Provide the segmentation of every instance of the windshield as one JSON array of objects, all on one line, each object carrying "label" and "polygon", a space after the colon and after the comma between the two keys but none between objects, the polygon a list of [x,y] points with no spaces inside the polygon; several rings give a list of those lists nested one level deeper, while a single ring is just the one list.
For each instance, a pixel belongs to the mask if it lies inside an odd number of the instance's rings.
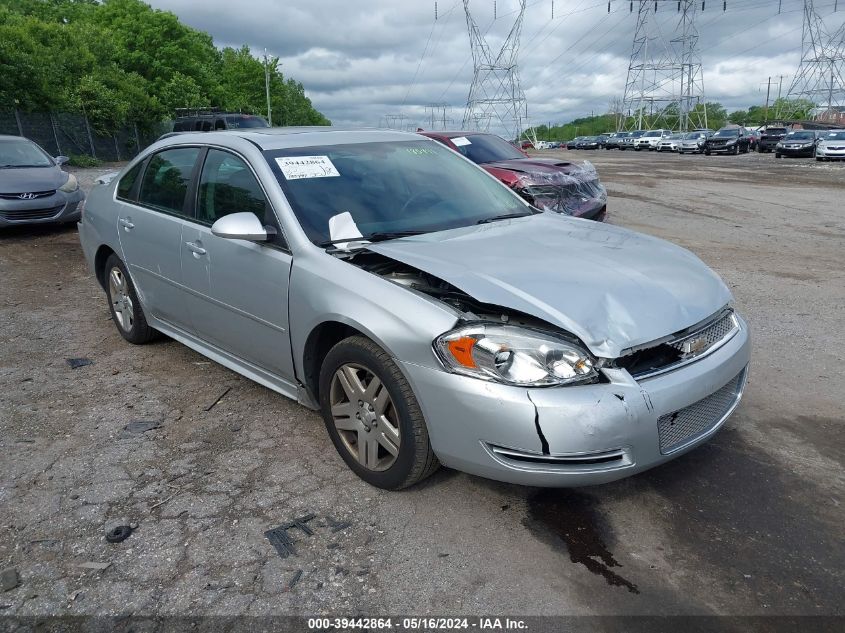
[{"label": "windshield", "polygon": [[265,128],[269,127],[268,123],[262,117],[249,115],[241,115],[239,116],[230,116],[226,118],[229,128]]},{"label": "windshield", "polygon": [[811,131],[795,131],[788,134],[786,138],[789,140],[796,140],[815,139],[815,134]]},{"label": "windshield", "polygon": [[687,140],[692,140],[702,138],[706,135],[705,134],[701,132],[690,132],[692,133],[687,133],[683,138]]},{"label": "windshield", "polygon": [[475,134],[459,137],[454,137],[450,139],[460,153],[475,163],[480,164],[503,160],[524,159],[525,155],[512,145],[498,136],[487,134]]},{"label": "windshield", "polygon": [[824,140],[845,140],[845,130],[841,131],[831,132],[827,134],[824,138]]},{"label": "windshield", "polygon": [[778,135],[782,135],[787,133],[787,129],[785,128],[769,128],[765,130],[764,129],[763,134]]},{"label": "windshield", "polygon": [[642,136],[647,137],[659,137],[662,135],[661,131],[657,130],[659,131],[649,131],[647,132]]},{"label": "windshield", "polygon": [[732,128],[730,129],[722,129],[715,133],[714,137],[735,137],[739,136],[739,128]]},{"label": "windshield", "polygon": [[299,222],[311,241],[317,244],[362,236],[366,239],[382,233],[431,232],[472,225],[505,215],[527,215],[533,212],[528,204],[481,170],[463,160],[450,149],[434,141],[407,141],[377,142],[269,150],[264,153],[286,195]]},{"label": "windshield", "polygon": [[46,167],[50,167],[54,164],[51,158],[42,149],[32,142],[24,138],[16,139],[0,140],[0,168]]}]

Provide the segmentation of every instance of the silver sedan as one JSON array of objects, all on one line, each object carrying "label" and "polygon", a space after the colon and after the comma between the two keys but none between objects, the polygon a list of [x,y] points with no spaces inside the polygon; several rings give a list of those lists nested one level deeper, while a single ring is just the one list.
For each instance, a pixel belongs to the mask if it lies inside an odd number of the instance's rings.
[{"label": "silver sedan", "polygon": [[750,349],[748,327],[731,305],[731,294],[720,278],[684,248],[614,226],[538,211],[469,160],[425,137],[397,132],[307,128],[248,130],[173,136],[150,147],[113,179],[93,190],[78,229],[85,255],[107,297],[118,332],[130,343],[146,343],[162,332],[222,364],[321,413],[334,446],[353,472],[375,486],[396,490],[422,480],[441,464],[493,479],[545,487],[602,483],[631,475],[681,455],[714,435],[737,406],[745,385]]},{"label": "silver sedan", "polygon": [[60,168],[68,159],[62,156],[54,158],[33,142],[23,137],[0,135],[0,228],[24,224],[76,222],[80,216],[78,207],[84,196],[75,177]]}]

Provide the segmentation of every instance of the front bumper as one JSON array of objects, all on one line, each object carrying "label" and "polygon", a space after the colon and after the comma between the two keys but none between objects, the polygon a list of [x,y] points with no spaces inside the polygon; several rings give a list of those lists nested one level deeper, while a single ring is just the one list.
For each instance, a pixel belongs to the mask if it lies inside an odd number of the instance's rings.
[{"label": "front bumper", "polygon": [[686,153],[703,153],[703,146],[696,143],[691,144],[680,144],[678,147],[678,151]]},{"label": "front bumper", "polygon": [[704,151],[708,151],[711,153],[732,153],[735,151],[739,152],[739,145],[735,143],[728,145],[704,145]]},{"label": "front bumper", "polygon": [[775,151],[783,156],[794,157],[812,157],[814,154],[815,147],[812,145],[808,147],[790,147],[788,146],[776,147]]},{"label": "front bumper", "polygon": [[[750,355],[750,340],[746,323],[740,319],[741,330],[714,353],[679,369],[637,382],[624,369],[605,370],[608,382],[584,386],[528,389],[497,384],[398,361],[416,394],[427,422],[432,448],[444,465],[482,477],[524,485],[560,487],[600,484],[633,475],[677,457],[706,441],[720,428],[739,402],[745,383]],[[705,423],[698,431],[667,446],[667,426],[674,426],[676,417],[679,425],[692,418]]]},{"label": "front bumper", "polygon": [[831,148],[817,147],[816,152],[816,157],[826,158],[831,159],[845,159],[845,144],[843,144],[843,147],[835,149]]},{"label": "front bumper", "polygon": [[58,190],[53,195],[30,200],[10,199],[0,198],[0,227],[50,223],[67,223],[77,221],[80,217],[79,203],[84,199],[84,192],[78,188],[75,192],[67,193]]}]

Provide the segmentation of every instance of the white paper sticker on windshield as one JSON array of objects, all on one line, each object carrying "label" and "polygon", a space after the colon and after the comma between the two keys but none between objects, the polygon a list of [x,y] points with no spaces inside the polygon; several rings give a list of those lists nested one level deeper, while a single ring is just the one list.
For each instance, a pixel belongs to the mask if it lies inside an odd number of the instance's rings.
[{"label": "white paper sticker on windshield", "polygon": [[465,137],[456,137],[451,139],[454,145],[459,147],[469,145],[471,145],[471,141]]},{"label": "white paper sticker on windshield", "polygon": [[341,175],[327,156],[300,156],[296,157],[280,157],[275,159],[286,179],[291,180],[312,178],[333,177],[337,177]]}]

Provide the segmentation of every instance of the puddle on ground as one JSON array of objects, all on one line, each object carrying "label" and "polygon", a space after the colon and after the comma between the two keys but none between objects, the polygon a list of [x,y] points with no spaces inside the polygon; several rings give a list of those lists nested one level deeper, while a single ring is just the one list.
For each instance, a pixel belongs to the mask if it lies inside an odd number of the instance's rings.
[{"label": "puddle on ground", "polygon": [[610,552],[602,535],[602,521],[597,508],[597,501],[592,496],[571,490],[543,489],[528,499],[528,514],[523,523],[537,536],[557,547],[565,544],[571,561],[582,565],[595,574],[602,576],[609,585],[624,587],[631,593],[639,594],[638,586],[616,573],[612,568],[622,568]]}]

